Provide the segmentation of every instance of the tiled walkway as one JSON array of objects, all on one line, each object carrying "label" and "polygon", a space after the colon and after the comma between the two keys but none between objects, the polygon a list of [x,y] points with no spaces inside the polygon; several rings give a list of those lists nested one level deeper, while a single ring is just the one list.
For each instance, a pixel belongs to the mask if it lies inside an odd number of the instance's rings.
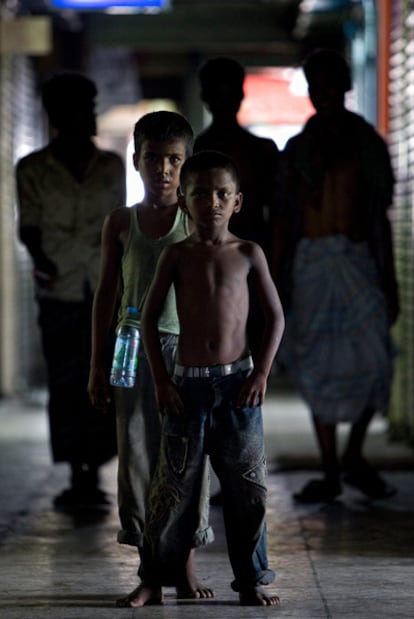
[{"label": "tiled walkway", "polygon": [[247,608],[239,606],[237,597],[228,586],[232,577],[226,555],[220,507],[212,507],[211,520],[216,532],[216,541],[197,555],[198,574],[217,592],[214,600],[177,602],[172,589],[167,589],[164,606],[141,609],[114,609],[114,600],[135,586],[137,559],[133,550],[116,543],[117,521],[115,488],[116,460],[104,469],[104,484],[113,501],[113,508],[106,514],[90,513],[74,516],[57,512],[51,508],[52,497],[67,483],[65,467],[51,467],[47,440],[46,418],[42,398],[29,402],[0,400],[0,619],[98,619],[151,618],[188,619],[258,618],[272,616],[295,618],[413,619],[414,612],[414,452],[405,446],[387,443],[384,423],[380,418],[372,426],[366,453],[382,469],[387,480],[398,487],[398,495],[388,501],[370,503],[355,491],[346,488],[340,500],[330,505],[296,506],[290,496],[314,473],[311,469],[317,466],[317,456],[306,409],[295,396],[271,393],[264,410],[269,469],[268,549],[271,566],[278,572],[275,587],[282,601],[279,608]]}]

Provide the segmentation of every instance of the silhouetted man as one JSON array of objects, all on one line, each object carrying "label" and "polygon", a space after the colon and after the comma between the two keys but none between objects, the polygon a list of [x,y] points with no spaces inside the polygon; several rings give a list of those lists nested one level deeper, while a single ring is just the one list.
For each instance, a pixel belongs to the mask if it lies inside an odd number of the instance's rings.
[{"label": "silhouetted man", "polygon": [[33,260],[35,281],[43,348],[48,374],[50,436],[54,462],[68,462],[71,469],[71,486],[55,498],[55,507],[75,507],[80,505],[106,503],[106,497],[99,487],[98,468],[116,454],[116,435],[113,415],[103,416],[92,407],[87,392],[90,356],[92,300],[99,272],[101,227],[106,213],[125,203],[125,171],[122,159],[115,153],[98,149],[92,141],[96,131],[95,112],[96,89],[93,82],[79,74],[60,74],[43,84],[42,99],[54,135],[49,144],[19,161],[16,170],[19,210],[19,233]]},{"label": "silhouetted man", "polygon": [[[387,211],[392,201],[394,178],[385,142],[362,117],[347,110],[344,105],[345,94],[351,87],[350,70],[343,56],[331,50],[317,50],[306,59],[304,69],[309,88],[309,95],[316,112],[307,122],[302,132],[288,141],[283,156],[282,188],[286,203],[286,219],[295,228],[292,235],[285,234],[281,237],[294,241],[288,249],[293,258],[289,309],[287,320],[287,345],[297,386],[310,408],[322,460],[323,478],[310,481],[295,497],[300,502],[331,501],[341,494],[343,480],[371,498],[386,498],[395,492],[365,460],[362,453],[367,430],[374,413],[387,408],[392,375],[392,356],[389,330],[398,313],[398,297],[394,268],[390,226]],[[350,436],[340,463],[337,455],[336,428],[339,422],[351,423]]]},{"label": "silhouetted man", "polygon": [[275,182],[279,159],[279,152],[274,140],[256,136],[240,125],[236,117],[244,97],[243,85],[245,78],[245,70],[238,62],[230,58],[216,58],[206,62],[199,71],[199,77],[201,88],[201,98],[212,115],[212,123],[196,138],[194,152],[210,149],[220,151],[230,156],[238,167],[241,179],[241,190],[243,194],[243,205],[240,213],[233,218],[229,228],[240,237],[258,242],[268,256],[269,238],[269,224],[270,212],[275,206]]}]

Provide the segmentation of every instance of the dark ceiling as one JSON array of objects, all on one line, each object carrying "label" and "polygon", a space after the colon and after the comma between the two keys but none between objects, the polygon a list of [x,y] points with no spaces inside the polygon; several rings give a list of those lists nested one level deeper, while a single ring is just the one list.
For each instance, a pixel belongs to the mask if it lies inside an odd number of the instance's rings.
[{"label": "dark ceiling", "polygon": [[51,16],[54,36],[53,52],[50,57],[35,60],[40,76],[57,68],[86,70],[95,77],[96,72],[114,73],[139,66],[139,77],[146,96],[162,96],[164,90],[171,93],[187,75],[207,57],[222,55],[232,56],[248,67],[263,66],[289,66],[299,64],[304,54],[315,46],[327,46],[342,50],[346,47],[346,30],[348,25],[360,19],[359,2],[354,0],[171,0],[170,11],[155,14],[112,14],[95,11],[84,12],[62,11],[52,8],[50,0],[19,0],[19,14],[46,14]]}]

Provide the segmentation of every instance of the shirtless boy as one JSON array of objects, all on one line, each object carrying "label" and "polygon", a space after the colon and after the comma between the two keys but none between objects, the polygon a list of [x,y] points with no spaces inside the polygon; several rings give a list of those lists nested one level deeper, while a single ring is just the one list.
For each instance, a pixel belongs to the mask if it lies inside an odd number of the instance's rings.
[{"label": "shirtless boy", "polygon": [[[128,306],[141,309],[154,274],[157,261],[163,248],[186,237],[189,232],[188,218],[178,207],[177,194],[181,165],[192,150],[193,136],[192,128],[182,115],[167,110],[144,115],[134,126],[134,164],[143,181],[145,192],[144,201],[129,208],[125,207],[118,208],[106,218],[103,229],[101,271],[93,308],[93,329],[91,365],[88,389],[92,402],[105,412],[114,398],[116,412],[118,451],[118,505],[121,528],[118,534],[118,542],[137,547],[140,556],[142,552],[146,501],[158,454],[160,439],[160,423],[150,371],[143,346],[140,347],[138,376],[134,388],[110,388],[107,369],[104,364],[105,343],[111,328],[117,299],[118,283],[122,280],[121,303],[118,315],[118,325],[131,324],[140,329],[140,315],[128,316]],[[173,290],[163,308],[158,325],[158,336],[167,366],[172,369],[179,327]],[[192,552],[187,567],[187,580],[182,582],[178,595],[186,598],[213,597],[213,592],[198,584],[193,571]],[[208,524],[208,486],[204,483],[203,490],[204,503],[200,508],[203,525],[199,527],[193,545],[198,546],[212,541],[213,536]],[[117,606],[133,606],[135,591],[117,601]]]},{"label": "shirtless boy", "polygon": [[[161,450],[149,497],[144,542],[142,583],[134,605],[162,603],[162,586],[179,586],[185,575],[185,568],[198,518],[197,513],[204,458],[207,452],[222,489],[224,522],[230,562],[234,573],[233,590],[238,591],[241,605],[278,605],[280,598],[266,592],[263,586],[272,583],[276,575],[268,567],[264,524],[266,504],[265,461],[261,407],[265,396],[267,378],[284,329],[284,319],[278,294],[271,278],[263,250],[257,244],[237,238],[228,229],[229,220],[242,206],[238,174],[233,162],[224,154],[213,151],[202,151],[188,159],[183,165],[180,176],[181,189],[180,206],[192,219],[195,229],[188,238],[165,249],[158,263],[156,274],[145,305],[142,323],[143,335],[154,381],[158,406],[163,415]],[[180,328],[176,362],[172,380],[162,357],[157,325],[170,285],[175,289]],[[254,278],[265,319],[264,334],[253,366],[246,334],[246,325],[249,306],[248,277]]]}]

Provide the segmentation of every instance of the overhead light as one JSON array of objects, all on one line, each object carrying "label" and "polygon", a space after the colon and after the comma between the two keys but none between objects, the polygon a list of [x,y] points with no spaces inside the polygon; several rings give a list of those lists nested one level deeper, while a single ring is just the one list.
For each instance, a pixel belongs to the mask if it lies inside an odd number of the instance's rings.
[{"label": "overhead light", "polygon": [[348,8],[352,4],[353,0],[301,0],[299,8],[300,12],[307,13],[329,12],[343,9]]},{"label": "overhead light", "polygon": [[52,5],[57,8],[65,9],[84,10],[88,11],[95,10],[106,10],[128,8],[137,12],[156,12],[168,10],[170,7],[170,0],[51,0]]}]

